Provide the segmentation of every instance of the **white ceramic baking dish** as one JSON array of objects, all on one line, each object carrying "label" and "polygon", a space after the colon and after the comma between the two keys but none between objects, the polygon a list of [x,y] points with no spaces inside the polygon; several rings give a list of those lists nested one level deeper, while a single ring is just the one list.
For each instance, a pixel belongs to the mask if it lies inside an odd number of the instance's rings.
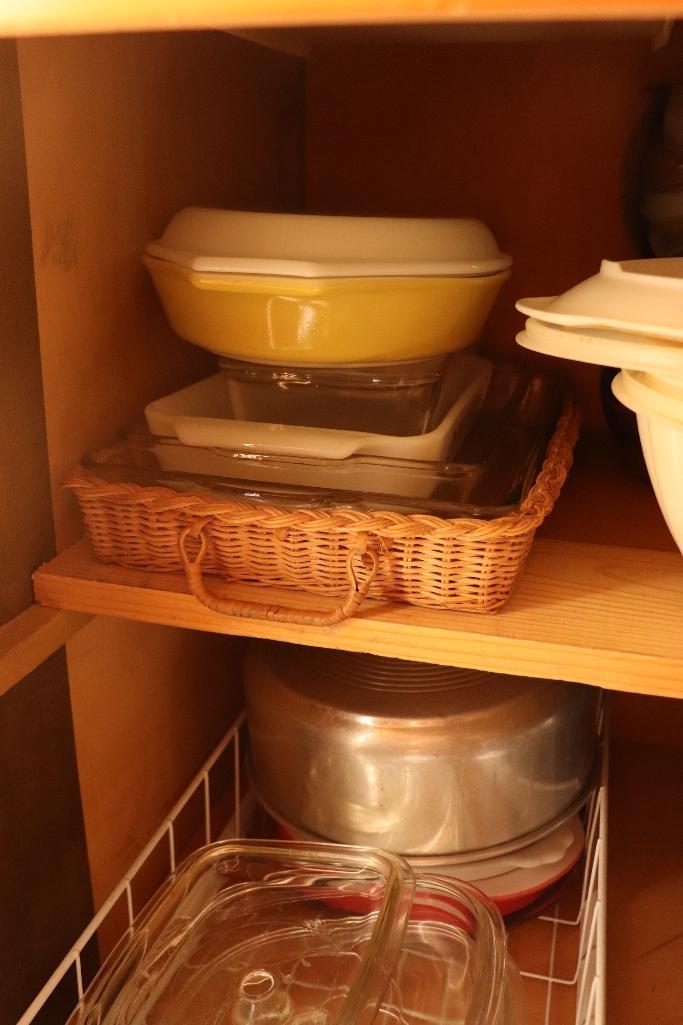
[{"label": "white ceramic baking dish", "polygon": [[442,414],[435,417],[438,426],[427,433],[411,436],[398,436],[257,422],[233,419],[229,392],[222,374],[216,375],[148,405],[145,412],[149,429],[154,435],[176,437],[187,445],[278,454],[340,459],[359,454],[393,457],[408,460],[443,460],[454,443],[457,432],[465,429],[482,405],[492,373],[492,362],[478,357],[468,357],[457,361],[444,381],[439,402]]}]

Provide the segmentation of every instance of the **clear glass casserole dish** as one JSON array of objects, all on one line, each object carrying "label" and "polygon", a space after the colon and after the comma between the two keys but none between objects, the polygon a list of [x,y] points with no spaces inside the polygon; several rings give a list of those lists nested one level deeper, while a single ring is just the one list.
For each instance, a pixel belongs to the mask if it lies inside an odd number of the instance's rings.
[{"label": "clear glass casserole dish", "polygon": [[220,359],[219,366],[224,377],[234,418],[240,420],[368,432],[396,436],[420,435],[437,426],[442,382],[449,368],[462,357],[457,355],[391,363],[345,366],[299,367]]},{"label": "clear glass casserole dish", "polygon": [[502,920],[492,905],[471,886],[425,877],[416,880],[406,862],[377,850],[320,844],[239,841],[216,843],[197,852],[184,863],[107,960],[67,1025],[292,1025],[358,1025],[429,1022],[440,1025],[523,1025],[515,982],[516,969],[508,957]]}]

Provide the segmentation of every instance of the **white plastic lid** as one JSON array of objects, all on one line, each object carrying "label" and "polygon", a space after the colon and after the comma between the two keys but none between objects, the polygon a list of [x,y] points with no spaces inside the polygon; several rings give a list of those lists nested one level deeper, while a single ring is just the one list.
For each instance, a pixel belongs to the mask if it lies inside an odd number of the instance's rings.
[{"label": "white plastic lid", "polygon": [[182,210],[173,217],[160,239],[146,245],[147,254],[200,272],[257,274],[305,277],[432,276],[481,276],[503,271],[511,265],[512,259],[500,251],[492,234],[482,222],[472,219],[446,219],[355,217],[243,212],[191,207]]},{"label": "white plastic lid", "polygon": [[559,296],[521,299],[516,304],[516,308],[529,317],[549,323],[572,328],[602,328],[679,341],[683,340],[683,258],[659,258],[618,262],[603,260],[599,273],[583,281]]}]

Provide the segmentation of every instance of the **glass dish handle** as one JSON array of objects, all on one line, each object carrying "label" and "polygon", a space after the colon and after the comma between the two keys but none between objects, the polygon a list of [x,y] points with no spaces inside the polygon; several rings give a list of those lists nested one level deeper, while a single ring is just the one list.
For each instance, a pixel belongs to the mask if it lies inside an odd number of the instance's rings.
[{"label": "glass dish handle", "polygon": [[[221,597],[207,587],[202,574],[202,566],[208,546],[205,531],[208,520],[202,520],[183,529],[179,538],[179,552],[189,588],[196,599],[211,610],[223,615],[301,625],[332,626],[354,615],[369,591],[379,567],[379,555],[376,544],[369,542],[366,536],[361,537],[355,551],[350,553],[347,562],[349,590],[344,600],[337,608],[330,610],[305,610],[283,606]],[[199,540],[199,550],[193,559],[188,551],[187,540],[190,536]],[[358,563],[366,566],[366,572],[360,577],[357,571]]]}]

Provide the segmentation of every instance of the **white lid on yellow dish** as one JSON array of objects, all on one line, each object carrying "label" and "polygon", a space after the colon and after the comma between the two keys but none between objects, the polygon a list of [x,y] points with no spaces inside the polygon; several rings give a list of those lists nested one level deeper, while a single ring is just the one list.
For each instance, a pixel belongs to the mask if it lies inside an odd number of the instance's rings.
[{"label": "white lid on yellow dish", "polygon": [[423,276],[483,276],[506,270],[512,263],[511,258],[500,251],[490,230],[481,221],[465,218],[445,219],[325,216],[321,215],[246,212],[190,207],[182,210],[173,217],[160,239],[149,243],[146,248],[147,254],[200,272],[309,277]]},{"label": "white lid on yellow dish", "polygon": [[617,262],[603,260],[598,274],[591,277],[559,296],[521,299],[515,307],[529,317],[549,323],[572,328],[603,328],[683,342],[683,257]]},{"label": "white lid on yellow dish", "polygon": [[517,343],[531,351],[557,357],[595,365],[669,374],[678,377],[683,384],[683,346],[680,342],[605,329],[569,328],[530,318],[526,321],[524,330],[517,335]]}]

